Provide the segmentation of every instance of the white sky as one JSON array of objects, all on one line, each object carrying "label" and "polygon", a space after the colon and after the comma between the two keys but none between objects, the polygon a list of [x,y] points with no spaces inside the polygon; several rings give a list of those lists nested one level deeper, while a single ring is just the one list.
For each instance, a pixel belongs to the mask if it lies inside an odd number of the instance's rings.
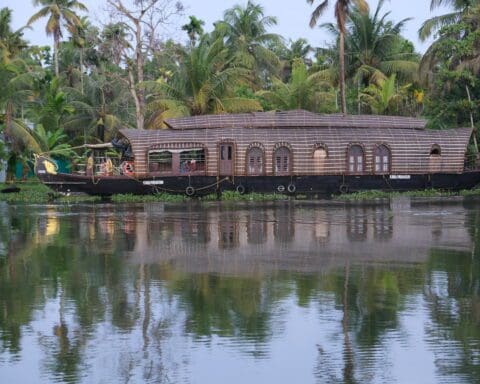
[{"label": "white sky", "polygon": [[[306,0],[253,0],[264,7],[266,15],[278,17],[278,25],[271,30],[287,38],[296,39],[300,37],[307,38],[312,46],[324,46],[326,42],[331,42],[331,37],[326,32],[317,28],[310,30],[308,23],[313,7],[307,4]],[[429,8],[431,0],[387,0],[383,7],[383,13],[391,11],[389,19],[397,22],[405,18],[411,17],[414,19],[407,23],[403,35],[414,43],[418,51],[423,52],[428,47],[429,42],[421,44],[417,37],[417,32],[424,20],[438,14],[444,13],[446,9],[439,9],[432,13]],[[207,31],[211,30],[213,22],[222,18],[224,10],[238,4],[246,5],[247,0],[182,0],[186,10],[184,20],[180,21],[179,25],[186,23],[189,15],[193,15],[205,21],[205,27]],[[23,26],[35,11],[32,0],[0,0],[0,7],[6,6],[13,9],[13,23],[16,28]],[[51,44],[51,40],[45,36],[44,29],[45,22],[39,20],[31,31],[26,31],[25,36],[31,43],[44,45]],[[107,17],[103,11],[105,1],[83,0],[82,2],[88,6],[90,17],[96,25],[106,21]],[[186,41],[186,33],[171,28],[172,37],[182,41]],[[328,13],[322,18],[321,22],[333,21],[333,6],[331,5]],[[374,10],[379,0],[369,0],[370,8]],[[315,4],[319,4],[320,0],[317,0]],[[334,5],[334,0],[330,2]]]}]

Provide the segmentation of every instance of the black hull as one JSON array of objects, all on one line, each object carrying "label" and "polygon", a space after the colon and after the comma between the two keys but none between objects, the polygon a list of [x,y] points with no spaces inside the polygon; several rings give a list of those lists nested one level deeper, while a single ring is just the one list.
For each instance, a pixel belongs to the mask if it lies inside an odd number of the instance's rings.
[{"label": "black hull", "polygon": [[225,191],[237,191],[241,193],[257,192],[262,193],[273,193],[323,195],[372,190],[397,191],[422,190],[432,188],[452,191],[475,188],[480,182],[480,171],[473,171],[460,174],[434,174],[387,176],[376,175],[346,176],[260,176],[219,178],[210,176],[152,177],[137,179],[125,176],[97,176],[93,177],[70,174],[39,174],[38,176],[42,182],[54,190],[62,193],[77,192],[82,192],[92,195],[135,194],[152,194],[165,192],[179,194],[185,194],[193,196]]}]

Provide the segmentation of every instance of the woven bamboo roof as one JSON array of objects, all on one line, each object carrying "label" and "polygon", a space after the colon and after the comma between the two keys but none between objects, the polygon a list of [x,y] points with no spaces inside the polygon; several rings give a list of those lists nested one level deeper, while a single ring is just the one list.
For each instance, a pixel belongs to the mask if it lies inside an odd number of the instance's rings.
[{"label": "woven bamboo roof", "polygon": [[169,128],[177,130],[214,128],[302,128],[310,127],[315,128],[323,127],[330,128],[336,127],[353,128],[394,128],[424,130],[426,124],[425,120],[407,117],[389,116],[363,115],[354,115],[332,114],[328,115],[318,114],[303,110],[290,110],[292,111],[272,112],[258,112],[238,114],[208,115],[169,119],[165,121]]}]

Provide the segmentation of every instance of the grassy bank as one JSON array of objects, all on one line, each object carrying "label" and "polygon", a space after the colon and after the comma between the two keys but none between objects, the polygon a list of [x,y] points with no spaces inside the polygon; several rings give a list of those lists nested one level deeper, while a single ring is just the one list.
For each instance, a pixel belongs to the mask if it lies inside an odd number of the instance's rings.
[{"label": "grassy bank", "polygon": [[335,200],[348,201],[353,201],[396,198],[394,197],[407,197],[430,198],[460,196],[480,196],[480,189],[464,190],[454,192],[432,189],[427,190],[400,192],[378,191],[380,190],[364,191],[335,196]]},{"label": "grassy bank", "polygon": [[[20,188],[20,192],[10,193],[0,193],[0,201],[4,201],[14,203],[31,203],[35,204],[56,203],[64,203],[99,202],[103,200],[100,196],[77,195],[64,196],[53,191],[41,183],[37,182],[20,182],[22,183],[0,185],[0,189],[15,186]],[[131,203],[154,202],[183,202],[191,200],[202,201],[215,201],[219,200],[216,194],[212,194],[200,197],[196,197],[190,198],[184,195],[177,195],[165,193],[160,193],[153,195],[143,195],[121,194],[112,196],[110,200],[115,203]],[[220,197],[220,201],[264,201],[287,200],[287,196],[279,194],[266,194],[252,193],[242,195],[236,192],[226,191]]]},{"label": "grassy bank", "polygon": [[[143,195],[121,194],[112,196],[111,201],[115,203],[169,202],[184,202],[192,200],[199,201],[230,201],[234,202],[239,201],[267,201],[288,200],[289,196],[278,194],[268,194],[252,193],[242,195],[236,192],[230,191],[225,191],[218,200],[216,193],[200,197],[189,198],[183,195],[174,195],[166,193],[162,193],[154,195]],[[98,202],[102,201],[101,197],[84,195],[77,195],[65,196],[54,192],[44,185],[38,182],[23,182],[14,184],[20,188],[20,192],[10,193],[0,193],[0,201],[5,201],[13,203],[32,203],[36,204],[53,203],[66,203],[64,204],[87,202]],[[383,199],[388,199],[403,196],[429,198],[456,196],[480,196],[480,189],[451,192],[431,189],[429,190],[404,192],[372,191],[367,191],[334,196],[332,200],[343,201],[357,201]],[[11,184],[4,184],[0,189],[13,186]]]}]

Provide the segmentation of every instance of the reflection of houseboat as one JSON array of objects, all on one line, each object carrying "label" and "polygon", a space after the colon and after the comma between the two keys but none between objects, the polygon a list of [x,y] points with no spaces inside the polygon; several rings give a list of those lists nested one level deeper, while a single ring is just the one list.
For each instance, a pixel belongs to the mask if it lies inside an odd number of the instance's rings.
[{"label": "reflection of houseboat", "polygon": [[162,192],[183,193],[191,195],[234,189],[239,192],[330,193],[375,189],[400,190],[433,188],[450,189],[473,188],[480,180],[480,171],[467,169],[467,150],[473,129],[465,128],[438,131],[425,129],[425,122],[419,119],[383,116],[362,116],[320,115],[304,111],[281,112],[228,115],[200,116],[167,120],[168,129],[154,131],[127,129],[121,131],[121,138],[113,143],[119,152],[117,164],[90,165],[90,170],[69,174],[56,173],[46,157],[38,157],[36,167],[37,176],[46,184],[58,191],[79,191],[94,194],[134,193],[138,194]]}]

